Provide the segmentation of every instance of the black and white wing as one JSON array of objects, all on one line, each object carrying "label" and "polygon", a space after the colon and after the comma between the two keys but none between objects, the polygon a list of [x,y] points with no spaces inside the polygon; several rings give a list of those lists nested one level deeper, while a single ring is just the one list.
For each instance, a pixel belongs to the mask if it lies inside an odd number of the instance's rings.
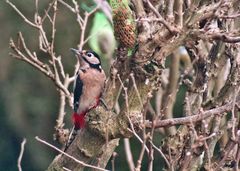
[{"label": "black and white wing", "polygon": [[73,89],[74,95],[74,105],[73,103],[74,107],[74,112],[77,112],[79,105],[79,101],[82,94],[83,84],[83,83],[80,77],[80,76],[79,72],[76,76],[76,77]]}]

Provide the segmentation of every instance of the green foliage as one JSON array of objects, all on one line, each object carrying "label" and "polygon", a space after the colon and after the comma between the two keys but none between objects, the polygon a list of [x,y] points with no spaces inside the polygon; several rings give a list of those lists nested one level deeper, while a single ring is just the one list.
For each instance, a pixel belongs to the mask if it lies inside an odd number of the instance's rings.
[{"label": "green foliage", "polygon": [[111,24],[108,20],[106,16],[101,12],[100,12],[95,13],[92,23],[93,21],[93,25],[91,28],[90,33],[91,37],[89,41],[89,45],[91,48],[93,50],[99,54],[100,56],[104,56],[108,53],[113,53],[114,50],[116,46],[115,37],[114,39],[113,29]]},{"label": "green foliage", "polygon": [[94,4],[92,7],[88,6],[89,5],[84,2],[81,3],[80,6],[81,4],[81,9],[87,12],[91,12],[96,6],[96,4],[91,0],[90,0],[86,2]]},{"label": "green foliage", "polygon": [[118,9],[120,7],[130,8],[128,7],[129,1],[127,0],[110,0],[110,4],[113,10]]}]

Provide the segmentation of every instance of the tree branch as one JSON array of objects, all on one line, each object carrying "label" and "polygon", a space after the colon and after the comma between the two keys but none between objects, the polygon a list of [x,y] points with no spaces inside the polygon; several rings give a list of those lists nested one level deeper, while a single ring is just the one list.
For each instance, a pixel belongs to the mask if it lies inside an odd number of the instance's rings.
[{"label": "tree branch", "polygon": [[21,163],[23,155],[26,142],[26,139],[24,138],[21,144],[21,150],[19,155],[17,164],[18,168],[18,171],[22,171]]},{"label": "tree branch", "polygon": [[[193,123],[201,121],[209,117],[214,117],[215,115],[219,115],[225,113],[223,112],[231,111],[232,109],[232,102],[231,102],[219,107],[217,107],[213,109],[211,109],[207,111],[201,112],[203,111],[199,111],[197,114],[185,117],[180,118],[176,118],[161,120],[156,121],[155,123],[155,127],[157,128],[164,127],[168,127],[176,125],[180,125]],[[146,124],[146,127],[150,128],[152,127],[152,123],[148,121],[144,124]],[[237,101],[236,99],[236,104],[239,105],[240,105],[240,97],[238,97]]]},{"label": "tree branch", "polygon": [[61,150],[49,143],[36,136],[35,139],[40,142],[50,147],[64,155],[73,160],[79,164],[84,166],[87,167],[94,169],[100,170],[103,171],[108,171],[108,170],[98,167],[87,164],[77,159]]}]

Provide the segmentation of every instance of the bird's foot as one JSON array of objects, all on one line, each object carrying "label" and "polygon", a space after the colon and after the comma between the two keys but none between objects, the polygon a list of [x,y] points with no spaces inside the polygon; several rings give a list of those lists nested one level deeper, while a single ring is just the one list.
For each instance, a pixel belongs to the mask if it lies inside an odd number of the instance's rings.
[{"label": "bird's foot", "polygon": [[104,99],[102,98],[98,99],[100,100],[100,102],[104,107],[107,111],[111,111],[110,110],[107,105]]}]

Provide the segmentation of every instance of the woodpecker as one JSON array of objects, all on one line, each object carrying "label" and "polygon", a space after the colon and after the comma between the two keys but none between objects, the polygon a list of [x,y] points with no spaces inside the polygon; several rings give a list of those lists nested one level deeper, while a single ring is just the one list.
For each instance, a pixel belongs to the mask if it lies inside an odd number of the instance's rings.
[{"label": "woodpecker", "polygon": [[76,74],[73,88],[74,100],[73,102],[74,112],[72,116],[74,126],[69,136],[69,139],[65,147],[65,148],[64,152],[72,142],[77,134],[78,130],[79,130],[85,126],[85,115],[92,109],[99,105],[106,78],[104,71],[101,67],[101,63],[100,58],[98,54],[92,51],[89,51],[85,50],[81,51],[71,48],[71,51],[73,51],[78,60],[80,64],[79,70]]}]

